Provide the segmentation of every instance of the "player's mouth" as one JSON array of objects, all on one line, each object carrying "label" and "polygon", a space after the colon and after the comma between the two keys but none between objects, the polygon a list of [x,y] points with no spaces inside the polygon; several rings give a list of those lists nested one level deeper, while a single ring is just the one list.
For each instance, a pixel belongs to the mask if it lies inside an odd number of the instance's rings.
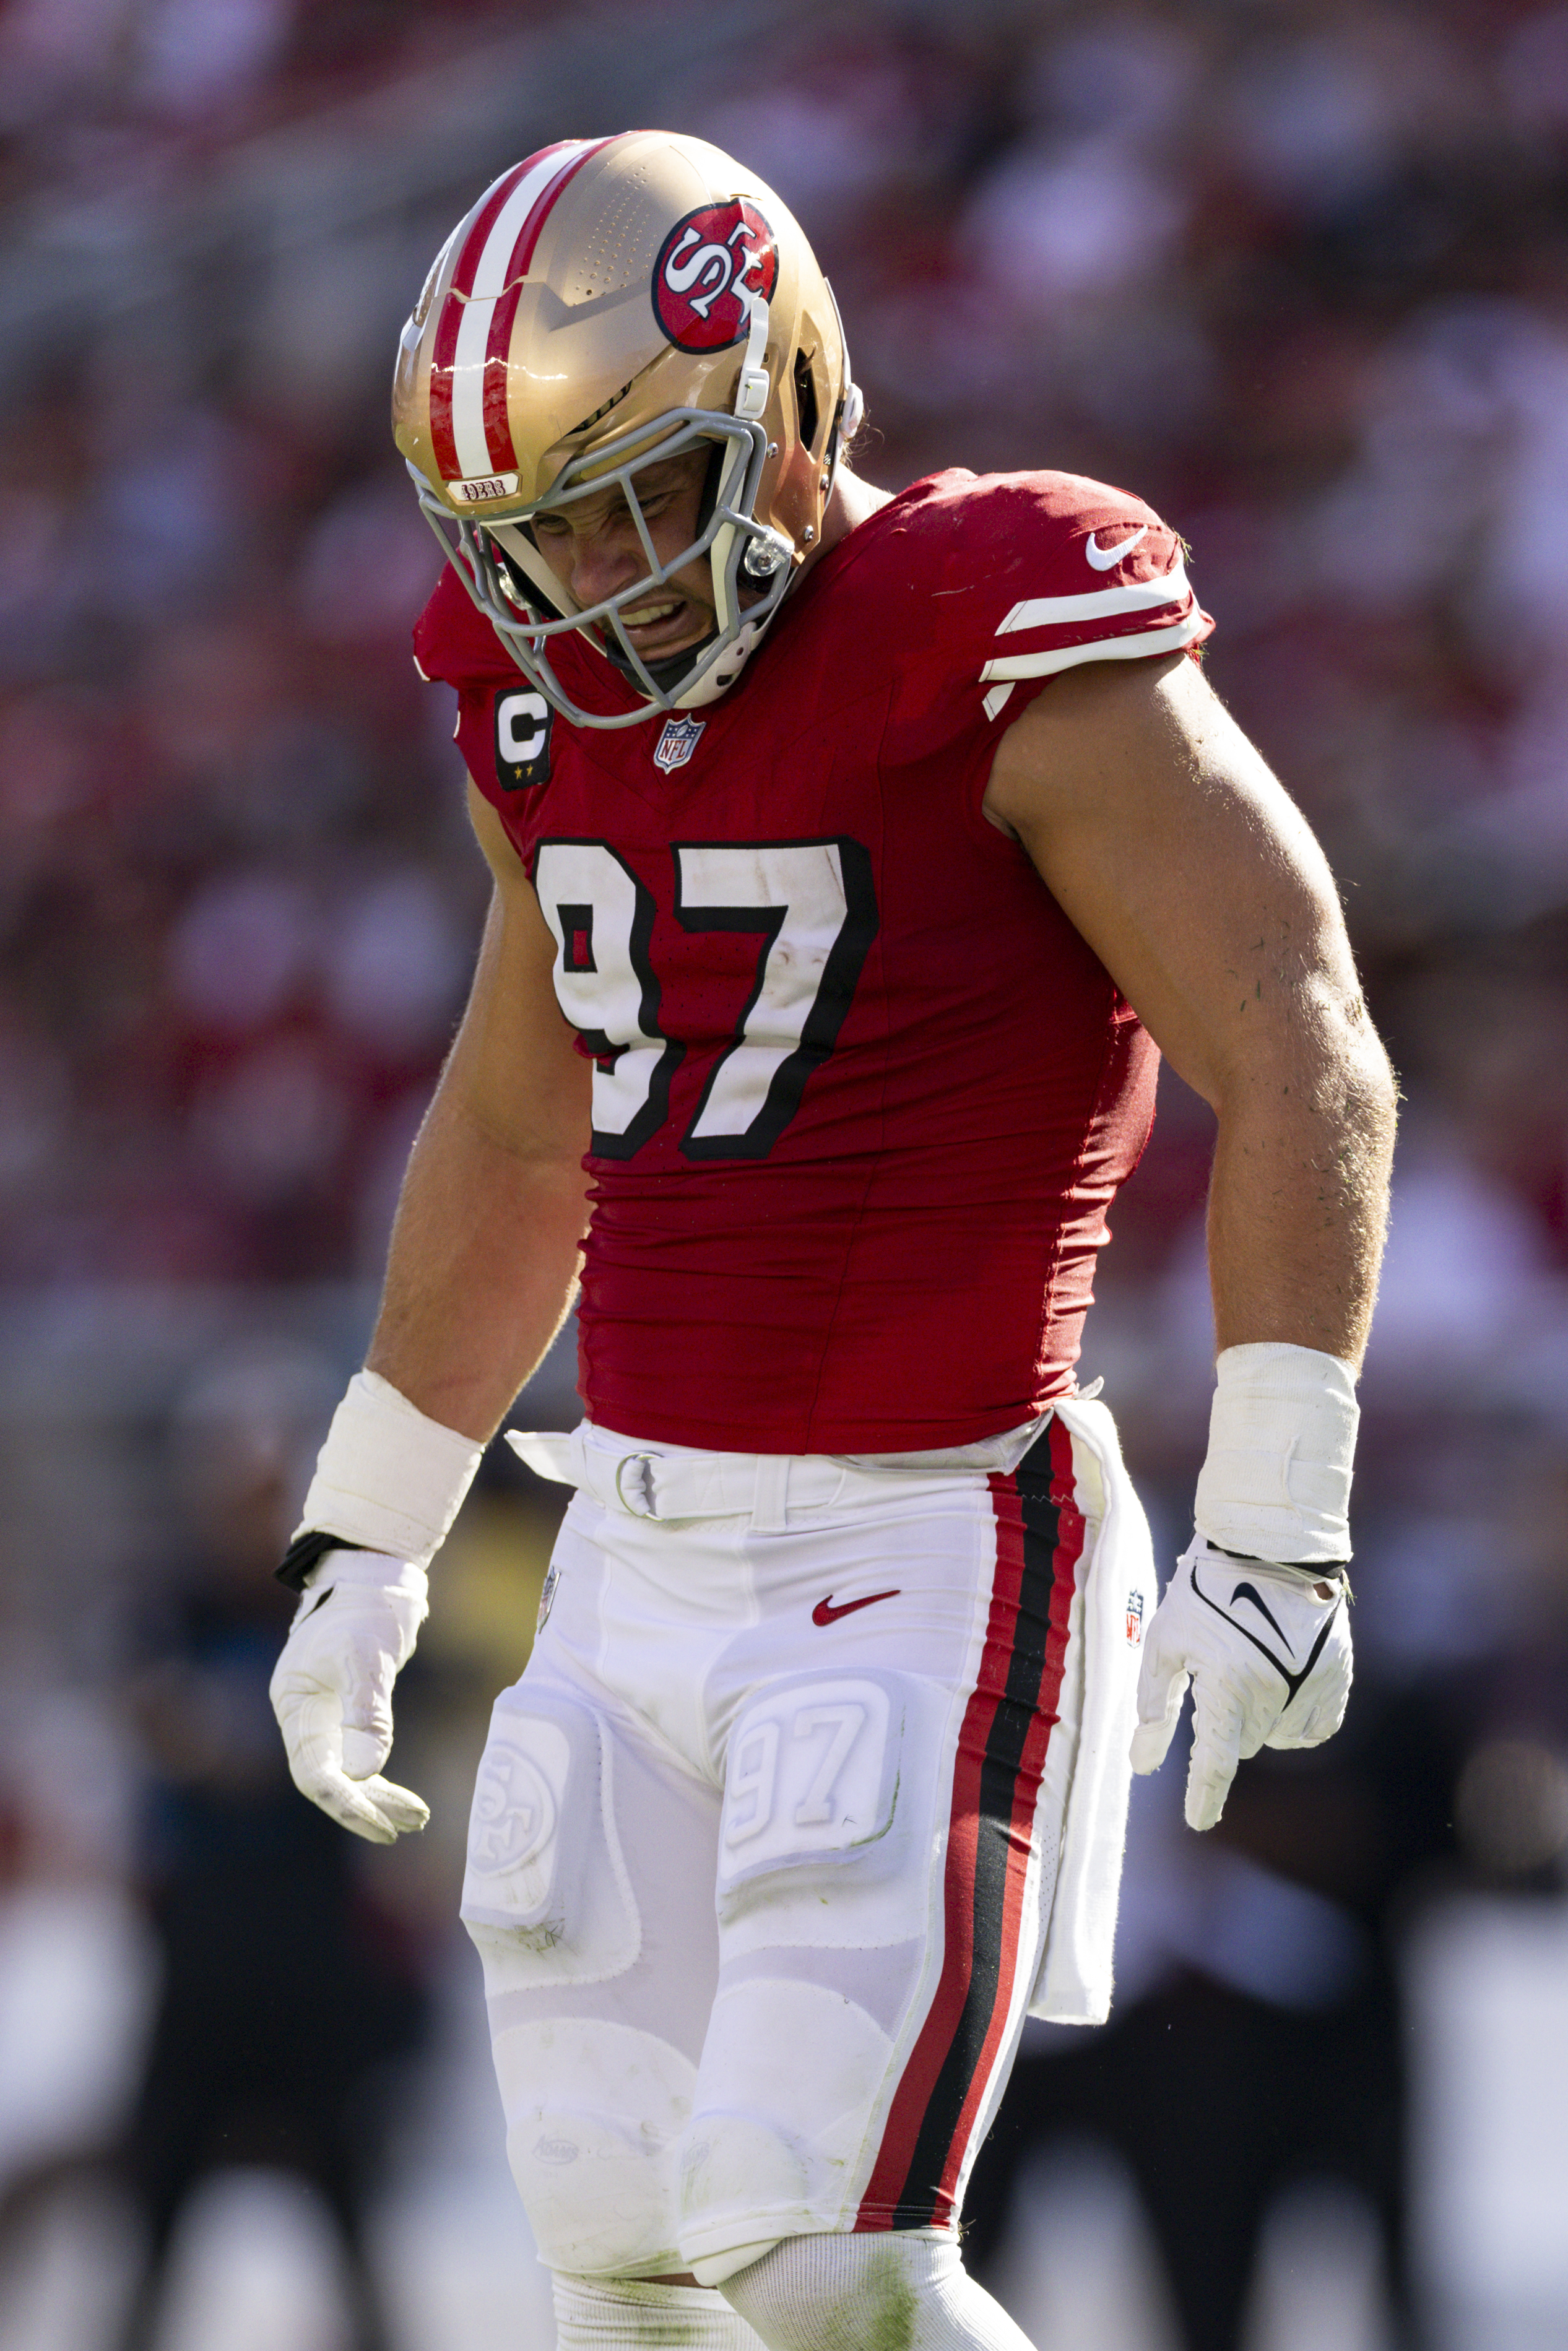
[{"label": "player's mouth", "polygon": [[686,597],[664,594],[647,596],[640,601],[621,608],[619,618],[632,644],[641,653],[664,653],[677,650],[705,634],[712,622],[698,612]]}]

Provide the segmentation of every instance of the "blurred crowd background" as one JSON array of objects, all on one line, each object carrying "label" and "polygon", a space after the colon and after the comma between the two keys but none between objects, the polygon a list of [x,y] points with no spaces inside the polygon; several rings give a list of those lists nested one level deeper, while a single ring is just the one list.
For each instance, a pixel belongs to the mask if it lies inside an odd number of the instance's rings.
[{"label": "blurred crowd background", "polygon": [[[439,559],[389,442],[385,400],[395,337],[440,241],[496,172],[547,139],[654,122],[706,135],[755,165],[794,206],[834,280],[871,420],[861,468],[890,487],[946,465],[1075,469],[1140,491],[1179,528],[1217,630],[1209,674],[1304,805],[1339,872],[1369,998],[1407,1091],[1388,1270],[1367,1373],[1356,1512],[1359,1681],[1347,1730],[1317,1757],[1260,1759],[1202,1845],[1179,1831],[1178,1765],[1138,1794],[1114,2022],[1099,2035],[1035,2033],[972,2199],[974,2256],[1048,2351],[1547,2351],[1568,2338],[1568,8],[1507,0],[673,0],[619,7],[444,0],[8,0],[0,16],[0,1440],[5,1475],[0,1637],[0,2343],[9,2350],[549,2345],[543,2291],[507,2177],[472,1959],[453,1929],[466,1788],[492,1693],[521,1667],[551,1525],[549,1499],[497,1468],[464,1513],[401,1715],[396,1771],[434,1802],[437,1823],[413,1849],[350,1851],[287,1787],[264,1697],[287,1608],[266,1573],[369,1317],[398,1171],[458,1008],[484,896],[443,689],[418,684],[407,639]],[[1208,1113],[1167,1073],[1155,1144],[1115,1214],[1082,1372],[1103,1375],[1165,1551],[1179,1548],[1206,1428],[1210,1335],[1201,1255]],[[526,1425],[570,1424],[567,1348],[534,1384]]]}]

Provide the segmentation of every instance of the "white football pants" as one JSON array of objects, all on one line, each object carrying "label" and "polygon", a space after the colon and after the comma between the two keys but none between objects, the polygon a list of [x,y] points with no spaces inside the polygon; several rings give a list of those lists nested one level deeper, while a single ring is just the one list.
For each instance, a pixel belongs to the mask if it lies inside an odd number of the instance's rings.
[{"label": "white football pants", "polygon": [[717,2284],[788,2237],[830,2232],[953,2231],[970,2164],[1003,2090],[1043,1949],[1082,1699],[1082,1590],[1104,1512],[1095,1457],[1051,1420],[1012,1470],[885,1468],[643,1447],[601,1431],[579,1432],[575,1495],[558,1542],[541,1632],[525,1675],[497,1700],[475,1798],[463,1916],[482,1957],[511,2165],[543,2260],[556,2271],[606,2280],[691,2272]]}]

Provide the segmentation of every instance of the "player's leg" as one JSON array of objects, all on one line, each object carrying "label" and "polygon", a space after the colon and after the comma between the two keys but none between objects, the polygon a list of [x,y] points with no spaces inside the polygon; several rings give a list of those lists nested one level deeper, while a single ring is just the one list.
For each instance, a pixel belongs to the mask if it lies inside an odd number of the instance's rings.
[{"label": "player's leg", "polygon": [[825,2351],[825,2347],[897,2345],[899,2351],[1031,2351],[1027,2338],[1001,2306],[967,2273],[953,2238],[832,2233],[789,2238],[760,2260],[725,2282],[723,2297],[771,2351]]},{"label": "player's leg", "polygon": [[676,2244],[674,2154],[687,2117],[717,1969],[712,1892],[718,1792],[596,1682],[591,1670],[605,1562],[571,1519],[558,1548],[559,1595],[524,1678],[498,1700],[476,1782],[462,1911],[484,1963],[495,2060],[506,2117],[508,2157],[542,2260],[551,2270],[560,2351],[638,2351],[678,2340],[700,2351],[761,2351],[752,2332],[714,2289],[653,2283],[685,2271]]},{"label": "player's leg", "polygon": [[625,2279],[605,2280],[557,2273],[552,2281],[558,2351],[667,2351],[677,2344],[685,2351],[764,2351],[758,2335],[717,2289]]},{"label": "player's leg", "polygon": [[882,2338],[923,2347],[1019,2345],[1017,2329],[960,2268],[956,2229],[968,2168],[1003,2090],[1043,1949],[1082,1698],[1082,1587],[1102,1516],[1098,1480],[1058,1423],[1012,1476],[896,1490],[891,1505],[833,1514],[818,1529],[793,1514],[758,1584],[766,1602],[753,1646],[775,1664],[738,1701],[729,1736],[718,1876],[721,1970],[683,2166],[681,2244],[698,2276],[714,2282],[775,2351]]}]

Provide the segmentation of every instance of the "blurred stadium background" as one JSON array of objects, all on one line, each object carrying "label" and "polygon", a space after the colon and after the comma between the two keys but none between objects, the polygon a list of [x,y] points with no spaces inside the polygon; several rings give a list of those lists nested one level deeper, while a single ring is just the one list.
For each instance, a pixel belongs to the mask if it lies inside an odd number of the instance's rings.
[{"label": "blurred stadium background", "polygon": [[[407,637],[437,562],[389,442],[384,401],[396,331],[447,228],[498,169],[548,138],[655,120],[742,153],[793,204],[835,281],[874,431],[862,465],[890,487],[943,465],[1068,467],[1138,488],[1181,529],[1218,631],[1210,674],[1307,808],[1340,872],[1370,997],[1408,1090],[1389,1264],[1367,1376],[1357,1511],[1359,1683],[1347,1731],[1321,1756],[1260,1760],[1212,1841],[1182,1838],[1177,1767],[1138,1794],[1116,2022],[1096,2036],[1036,2033],[977,2190],[975,2254],[1044,2351],[1542,2351],[1568,2343],[1568,8],[1500,0],[664,0],[622,7],[393,0],[11,0],[0,14],[0,1446],[5,1471],[0,1656],[0,2343],[6,2351],[361,2351],[549,2346],[547,2297],[507,2175],[473,1959],[453,1925],[466,1791],[492,1692],[520,1667],[552,1520],[547,1498],[498,1467],[465,1511],[401,1714],[397,1770],[436,1805],[427,1838],[388,1853],[323,1843],[282,1777],[263,1691],[286,1612],[264,1572],[368,1319],[398,1169],[456,1011],[483,897],[443,690],[417,684]],[[1201,1225],[1208,1113],[1167,1076],[1155,1144],[1117,1212],[1082,1371],[1104,1376],[1166,1552],[1179,1546],[1209,1393]],[[522,1416],[567,1426],[572,1367],[558,1350]]]}]

